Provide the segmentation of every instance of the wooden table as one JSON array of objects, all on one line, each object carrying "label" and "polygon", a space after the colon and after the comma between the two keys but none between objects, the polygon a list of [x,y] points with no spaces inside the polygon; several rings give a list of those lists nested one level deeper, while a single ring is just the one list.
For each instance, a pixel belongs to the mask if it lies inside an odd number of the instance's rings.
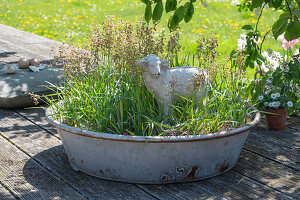
[{"label": "wooden table", "polygon": [[[220,176],[200,181],[181,184],[153,185],[130,184],[108,181],[95,178],[80,172],[73,171],[67,160],[67,156],[63,148],[62,143],[55,129],[44,120],[44,111],[40,109],[0,109],[0,199],[105,199],[300,199],[300,156],[299,152],[300,140],[300,117],[289,117],[286,129],[282,131],[270,131],[266,128],[264,120],[256,127],[250,133],[236,165],[233,169]],[[51,52],[51,46],[57,44],[57,42],[9,27],[0,24],[0,61],[9,62],[15,62],[21,57],[36,57],[45,61],[50,60],[53,56]]]}]

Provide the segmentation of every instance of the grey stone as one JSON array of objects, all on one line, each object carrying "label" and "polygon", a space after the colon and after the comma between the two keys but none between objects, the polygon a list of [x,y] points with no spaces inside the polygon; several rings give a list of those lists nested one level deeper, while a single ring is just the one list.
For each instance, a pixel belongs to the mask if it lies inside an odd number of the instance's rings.
[{"label": "grey stone", "polygon": [[0,65],[0,108],[23,108],[27,107],[34,106],[33,99],[27,94],[34,93],[40,95],[45,95],[53,93],[50,83],[55,85],[59,85],[62,81],[62,75],[61,77],[62,70],[61,68],[53,67],[48,67],[36,73],[33,72],[28,69],[20,69],[14,74],[7,74],[4,69],[4,65]]}]

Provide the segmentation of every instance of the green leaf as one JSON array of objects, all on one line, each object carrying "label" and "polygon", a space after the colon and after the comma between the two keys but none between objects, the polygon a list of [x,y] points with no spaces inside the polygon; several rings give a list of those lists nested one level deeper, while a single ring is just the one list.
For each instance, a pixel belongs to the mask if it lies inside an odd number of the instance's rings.
[{"label": "green leaf", "polygon": [[147,5],[148,4],[150,4],[150,0],[141,0],[141,2]]},{"label": "green leaf", "polygon": [[273,35],[276,40],[277,38],[277,37],[285,32],[288,22],[288,19],[286,18],[281,18],[279,19],[273,24],[272,29]]},{"label": "green leaf", "polygon": [[300,102],[299,102],[295,105],[297,109],[300,109]]},{"label": "green leaf", "polygon": [[181,6],[177,8],[172,18],[173,21],[176,26],[183,20],[185,12],[185,10],[184,6]]},{"label": "green leaf", "polygon": [[147,23],[149,23],[150,19],[151,21],[152,15],[152,9],[151,4],[147,4],[145,10],[145,16],[144,16]]},{"label": "green leaf", "polygon": [[271,2],[270,7],[274,7],[276,9],[280,7],[283,3],[283,0],[271,0]]},{"label": "green leaf", "polygon": [[185,11],[184,20],[187,24],[192,18],[194,13],[194,7],[192,3],[191,2],[187,2],[185,6],[186,7]]},{"label": "green leaf", "polygon": [[156,4],[153,11],[153,15],[152,17],[154,21],[159,21],[161,19],[163,11],[163,5],[162,0],[159,0]]},{"label": "green leaf", "polygon": [[300,37],[300,23],[297,21],[293,21],[289,23],[286,29],[286,31],[284,36],[286,40],[291,41]]},{"label": "green leaf", "polygon": [[261,7],[261,6],[263,2],[263,0],[253,0],[252,3],[252,8],[254,8]]},{"label": "green leaf", "polygon": [[232,58],[236,57],[237,53],[237,51],[236,50],[232,50],[230,54],[230,58],[232,59]]},{"label": "green leaf", "polygon": [[166,8],[166,13],[170,12],[171,11],[176,10],[177,6],[177,0],[167,0],[166,2],[166,6],[165,10]]},{"label": "green leaf", "polygon": [[176,29],[176,25],[173,20],[173,17],[170,17],[168,21],[168,28],[172,31]]},{"label": "green leaf", "polygon": [[300,11],[298,10],[294,10],[292,13],[299,19],[300,19]]},{"label": "green leaf", "polygon": [[245,25],[240,29],[245,30],[253,30],[252,26],[250,25]]},{"label": "green leaf", "polygon": [[279,18],[290,18],[291,16],[289,12],[284,12],[286,13],[281,14]]}]

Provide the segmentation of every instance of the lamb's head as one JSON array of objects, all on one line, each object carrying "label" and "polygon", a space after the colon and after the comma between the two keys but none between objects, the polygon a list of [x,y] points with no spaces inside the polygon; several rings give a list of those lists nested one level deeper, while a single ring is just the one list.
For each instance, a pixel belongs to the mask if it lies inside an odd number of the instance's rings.
[{"label": "lamb's head", "polygon": [[145,67],[148,73],[149,72],[153,77],[157,78],[159,77],[161,73],[161,69],[168,68],[169,64],[169,63],[167,60],[161,59],[157,56],[153,54],[151,54],[149,55],[143,59],[137,61],[137,63],[136,63],[138,66]]}]

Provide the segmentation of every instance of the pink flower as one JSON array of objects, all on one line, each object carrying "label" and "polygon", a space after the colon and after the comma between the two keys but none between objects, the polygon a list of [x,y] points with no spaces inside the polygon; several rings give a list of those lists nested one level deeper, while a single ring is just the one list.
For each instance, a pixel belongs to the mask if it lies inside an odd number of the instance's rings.
[{"label": "pink flower", "polygon": [[280,42],[282,42],[282,46],[285,50],[292,49],[294,45],[298,43],[300,41],[297,39],[290,41],[286,41],[288,40],[284,39]]}]

